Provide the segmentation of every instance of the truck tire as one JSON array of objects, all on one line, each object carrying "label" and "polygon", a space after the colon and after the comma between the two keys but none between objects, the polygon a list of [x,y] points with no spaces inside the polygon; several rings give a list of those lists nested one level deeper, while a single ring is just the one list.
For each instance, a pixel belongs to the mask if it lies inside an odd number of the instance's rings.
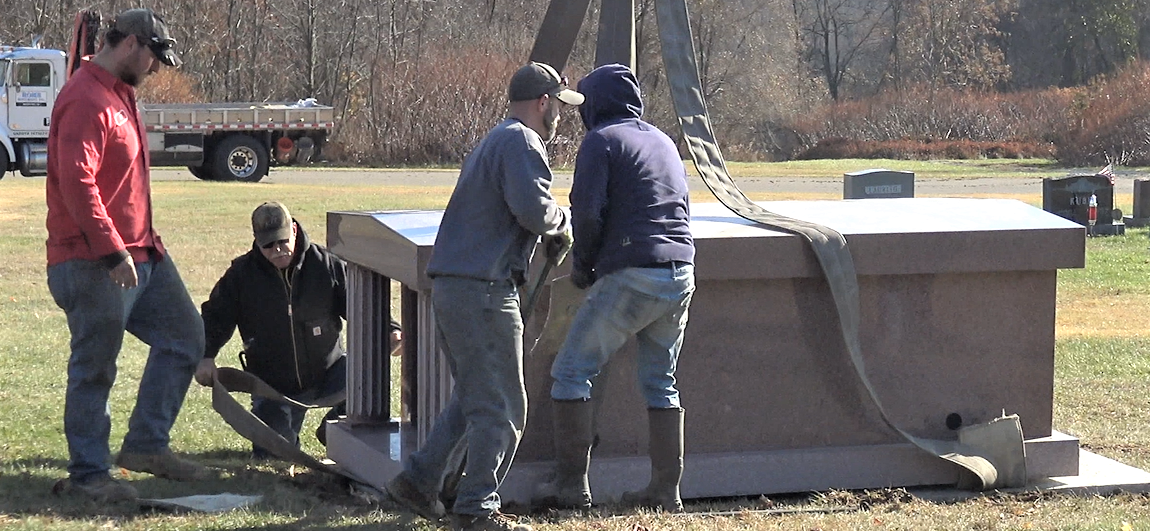
[{"label": "truck tire", "polygon": [[268,173],[269,165],[269,154],[265,146],[256,139],[247,135],[235,134],[224,138],[213,150],[211,169],[212,175],[216,180],[236,180],[250,182],[258,182]]},{"label": "truck tire", "polygon": [[10,161],[6,149],[3,145],[0,145],[0,180],[7,174],[9,167]]},{"label": "truck tire", "polygon": [[186,166],[192,175],[201,180],[214,180],[209,170],[206,166],[201,165],[199,166]]}]

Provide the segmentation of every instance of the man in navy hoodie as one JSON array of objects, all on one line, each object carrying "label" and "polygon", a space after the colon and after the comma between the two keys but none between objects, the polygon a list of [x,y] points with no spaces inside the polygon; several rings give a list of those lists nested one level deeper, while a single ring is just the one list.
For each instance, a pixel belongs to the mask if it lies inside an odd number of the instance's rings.
[{"label": "man in navy hoodie", "polygon": [[590,288],[552,367],[553,386],[551,392],[557,466],[553,480],[538,487],[534,500],[537,505],[585,509],[592,504],[587,475],[593,436],[592,382],[608,360],[633,335],[638,341],[638,381],[648,407],[652,475],[648,488],[624,495],[623,503],[682,511],[679,489],[683,458],[683,413],[675,383],[675,370],[694,289],[694,244],[689,228],[688,182],[685,169],[672,139],[642,118],[643,105],[637,80],[626,66],[614,64],[598,67],[577,84],[586,101],[578,108],[587,132],[578,153],[570,198],[574,239],[571,281],[579,288]]}]

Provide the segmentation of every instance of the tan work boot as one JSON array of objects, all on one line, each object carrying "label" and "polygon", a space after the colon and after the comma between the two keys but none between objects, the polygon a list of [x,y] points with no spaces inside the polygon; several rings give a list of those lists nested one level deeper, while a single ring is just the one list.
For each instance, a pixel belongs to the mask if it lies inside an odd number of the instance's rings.
[{"label": "tan work boot", "polygon": [[385,490],[390,498],[406,509],[428,520],[435,522],[443,518],[446,513],[445,508],[436,495],[421,492],[409,478],[405,472],[401,472],[385,485]]},{"label": "tan work boot", "polygon": [[518,523],[516,515],[504,514],[497,511],[491,514],[475,515],[452,514],[451,531],[534,531],[531,526]]},{"label": "tan work boot", "polygon": [[132,471],[152,474],[158,477],[180,481],[207,480],[211,474],[207,468],[194,462],[177,457],[171,450],[166,448],[157,454],[144,454],[128,452],[120,452],[115,461],[116,466]]},{"label": "tan work boot", "polygon": [[579,400],[552,400],[553,435],[556,463],[553,479],[537,486],[531,501],[532,508],[588,509],[593,504],[588,482],[588,473],[591,446],[593,441],[594,413],[594,406],[591,401]]},{"label": "tan work boot", "polygon": [[136,500],[138,496],[136,489],[125,482],[115,480],[107,474],[100,474],[83,483],[69,480],[71,490],[100,503],[110,503]]},{"label": "tan work boot", "polygon": [[683,469],[683,433],[684,411],[680,408],[649,409],[649,453],[651,464],[651,478],[648,486],[641,491],[624,493],[621,499],[622,504],[632,506],[659,508],[667,512],[679,512],[683,510],[679,487]]}]

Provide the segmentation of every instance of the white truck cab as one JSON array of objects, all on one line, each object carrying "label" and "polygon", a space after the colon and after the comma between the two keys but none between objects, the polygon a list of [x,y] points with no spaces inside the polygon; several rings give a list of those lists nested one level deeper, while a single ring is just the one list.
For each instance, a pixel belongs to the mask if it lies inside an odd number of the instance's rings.
[{"label": "white truck cab", "polygon": [[47,167],[47,140],[51,114],[57,96],[65,81],[66,59],[64,52],[57,50],[23,47],[0,46],[0,114],[0,178],[5,172],[19,170],[23,176],[44,175]]},{"label": "white truck cab", "polygon": [[[251,102],[172,104],[141,104],[140,109],[148,137],[151,163],[155,166],[187,166],[193,175],[204,180],[260,181],[272,166],[305,163],[317,157],[334,125],[334,109],[309,98],[295,102]],[[9,171],[18,171],[26,177],[47,175],[47,142],[51,116],[57,97],[67,78],[67,58],[63,51],[30,47],[0,46],[0,179]]]}]

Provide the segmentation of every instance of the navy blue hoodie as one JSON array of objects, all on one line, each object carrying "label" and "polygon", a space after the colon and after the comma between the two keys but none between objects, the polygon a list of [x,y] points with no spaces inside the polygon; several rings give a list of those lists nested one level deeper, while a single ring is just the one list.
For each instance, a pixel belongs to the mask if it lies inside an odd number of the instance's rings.
[{"label": "navy blue hoodie", "polygon": [[643,106],[637,80],[627,67],[617,64],[598,67],[579,82],[578,89],[587,99],[578,109],[587,132],[577,155],[573,185],[570,195],[574,241],[573,268],[596,279],[626,267],[646,267],[674,261],[693,263],[695,251],[689,227],[688,183],[685,168],[672,140],[656,127],[641,120]]}]

